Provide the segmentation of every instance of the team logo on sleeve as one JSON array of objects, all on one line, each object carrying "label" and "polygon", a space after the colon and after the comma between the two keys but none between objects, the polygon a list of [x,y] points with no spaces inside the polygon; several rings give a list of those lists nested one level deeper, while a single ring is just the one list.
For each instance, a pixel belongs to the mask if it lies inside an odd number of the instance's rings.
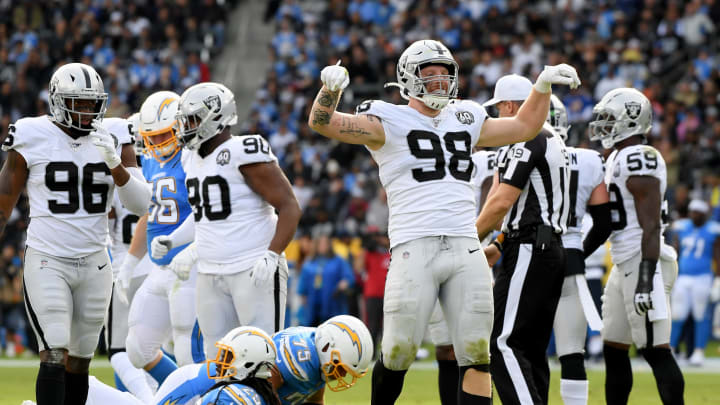
[{"label": "team logo on sleeve", "polygon": [[458,121],[463,124],[470,125],[474,123],[474,115],[471,113],[467,111],[459,111],[455,113],[455,114]]},{"label": "team logo on sleeve", "polygon": [[632,119],[636,119],[639,115],[641,111],[641,104],[637,102],[631,101],[625,103],[626,112],[629,118]]},{"label": "team logo on sleeve", "polygon": [[203,103],[212,113],[217,113],[220,111],[221,107],[221,101],[219,96],[217,95],[212,95],[204,100]]},{"label": "team logo on sleeve", "polygon": [[222,150],[218,153],[218,154],[216,158],[216,163],[221,166],[225,165],[230,163],[230,159],[231,155],[230,156],[230,152],[227,148]]},{"label": "team logo on sleeve", "polygon": [[613,173],[614,177],[619,177],[621,173],[619,172],[621,171],[619,163],[614,166]]}]

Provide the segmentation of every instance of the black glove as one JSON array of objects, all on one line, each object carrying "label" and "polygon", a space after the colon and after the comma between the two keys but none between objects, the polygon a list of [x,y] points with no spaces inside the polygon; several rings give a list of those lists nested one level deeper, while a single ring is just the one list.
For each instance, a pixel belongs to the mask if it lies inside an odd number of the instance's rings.
[{"label": "black glove", "polygon": [[639,268],[638,279],[634,297],[634,302],[635,310],[638,315],[642,316],[649,310],[653,308],[651,294],[653,287],[653,278],[655,271],[657,262],[649,259],[643,259],[640,264]]}]

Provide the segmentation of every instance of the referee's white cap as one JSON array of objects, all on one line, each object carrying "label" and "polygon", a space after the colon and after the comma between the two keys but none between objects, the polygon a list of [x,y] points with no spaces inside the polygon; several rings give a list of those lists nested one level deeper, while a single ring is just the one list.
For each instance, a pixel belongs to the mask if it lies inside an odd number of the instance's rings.
[{"label": "referee's white cap", "polygon": [[531,81],[525,77],[515,74],[510,74],[502,77],[496,81],[493,98],[483,103],[483,107],[488,107],[496,104],[502,101],[524,101],[530,94],[533,86]]}]

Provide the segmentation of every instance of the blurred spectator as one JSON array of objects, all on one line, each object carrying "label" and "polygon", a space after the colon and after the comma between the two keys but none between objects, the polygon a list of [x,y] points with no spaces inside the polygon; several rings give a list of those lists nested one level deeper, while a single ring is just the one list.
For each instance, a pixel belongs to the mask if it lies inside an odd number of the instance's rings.
[{"label": "blurred spectator", "polygon": [[0,329],[4,329],[4,346],[5,352],[8,357],[13,357],[17,354],[22,353],[24,348],[23,339],[26,324],[25,317],[25,310],[23,302],[22,267],[22,259],[18,254],[13,245],[5,245],[0,256]]},{"label": "blurred spectator", "polygon": [[383,308],[383,302],[385,282],[390,262],[389,244],[389,240],[385,231],[373,226],[368,226],[366,233],[363,239],[363,245],[364,253],[359,264],[359,268],[362,269],[364,290],[363,288],[363,294],[365,301],[366,315],[365,319],[374,341],[379,345],[382,330]]},{"label": "blurred spectator", "polygon": [[314,239],[314,256],[306,261],[302,265],[298,287],[298,294],[301,298],[304,309],[304,317],[301,321],[301,325],[308,326],[317,326],[334,315],[348,314],[348,305],[346,293],[354,283],[354,276],[350,264],[344,259],[338,256],[332,251],[329,235],[321,235]]}]

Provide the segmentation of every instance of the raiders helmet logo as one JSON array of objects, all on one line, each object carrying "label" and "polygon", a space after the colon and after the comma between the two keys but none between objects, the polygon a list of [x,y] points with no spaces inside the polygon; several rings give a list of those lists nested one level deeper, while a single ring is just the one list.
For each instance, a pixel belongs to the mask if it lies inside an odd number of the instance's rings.
[{"label": "raiders helmet logo", "polygon": [[626,102],[625,104],[626,112],[629,118],[631,119],[635,119],[639,116],[641,111],[641,107],[640,103],[630,101],[632,102]]},{"label": "raiders helmet logo", "polygon": [[225,165],[230,163],[230,152],[227,148],[222,150],[218,153],[218,154],[216,158],[216,163],[221,166]]},{"label": "raiders helmet logo", "polygon": [[469,125],[474,123],[474,118],[473,114],[467,111],[459,111],[455,113],[455,114],[458,121],[463,124]]},{"label": "raiders helmet logo", "polygon": [[207,98],[203,101],[203,104],[213,113],[217,113],[220,111],[221,107],[221,103],[220,99],[218,95],[214,95]]}]

